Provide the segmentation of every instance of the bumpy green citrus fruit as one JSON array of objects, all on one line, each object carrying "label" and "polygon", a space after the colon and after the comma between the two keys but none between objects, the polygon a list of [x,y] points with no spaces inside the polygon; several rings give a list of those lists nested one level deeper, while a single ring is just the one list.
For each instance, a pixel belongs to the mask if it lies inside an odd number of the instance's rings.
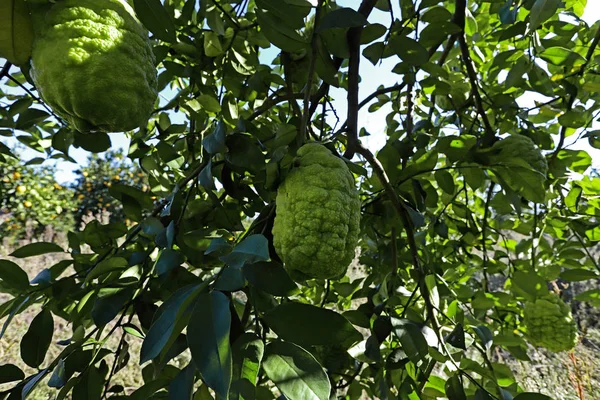
[{"label": "bumpy green citrus fruit", "polygon": [[547,161],[540,149],[529,137],[518,134],[509,136],[504,139],[497,142],[489,149],[490,157],[490,161],[493,165],[496,161],[503,163],[511,159],[520,159],[527,163],[532,169],[546,176],[548,169]]},{"label": "bumpy green citrus fruit", "polygon": [[343,160],[335,156],[324,146],[314,143],[304,145],[298,150],[296,166],[289,174],[278,190],[276,201],[276,215],[273,228],[273,242],[277,253],[283,261],[285,267],[293,278],[315,278],[328,279],[343,276],[354,256],[359,234],[360,208],[360,200],[355,185],[354,177]]},{"label": "bumpy green citrus fruit", "polygon": [[133,8],[124,0],[62,0],[55,4],[31,6],[34,23],[34,40],[32,56],[32,76],[43,100],[59,115],[64,118],[80,131],[100,131],[113,132],[131,130],[145,123],[151,112],[157,96],[157,72],[154,64],[155,60],[147,32],[136,17]]},{"label": "bumpy green citrus fruit", "polygon": [[562,301],[556,294],[549,294],[533,301],[527,302],[524,309],[524,320],[527,331],[527,335],[532,344],[544,347],[552,351],[556,352],[573,349],[577,341],[577,326],[572,316],[569,306]]}]

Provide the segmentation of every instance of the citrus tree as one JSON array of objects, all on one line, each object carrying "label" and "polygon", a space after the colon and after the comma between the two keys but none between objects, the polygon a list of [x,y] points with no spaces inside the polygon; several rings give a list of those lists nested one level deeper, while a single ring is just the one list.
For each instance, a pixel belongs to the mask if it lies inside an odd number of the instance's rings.
[{"label": "citrus tree", "polygon": [[[576,142],[598,146],[598,133],[591,130],[599,109],[597,64],[600,24],[588,25],[582,19],[586,0],[391,1],[366,0],[348,7],[329,0],[206,0],[78,0],[3,1],[1,54],[8,60],[2,68],[2,131],[50,157],[67,159],[72,146],[96,153],[111,149],[109,131],[125,131],[131,143],[128,156],[148,174],[148,192],[127,184],[113,185],[109,194],[123,205],[123,215],[135,224],[90,222],[82,232],[71,232],[67,249],[52,243],[33,243],[11,253],[16,259],[53,252],[70,253],[70,260],[50,267],[31,282],[16,262],[0,261],[1,287],[14,297],[0,307],[6,330],[14,316],[36,303],[43,305],[21,342],[22,361],[37,372],[27,376],[10,361],[0,367],[1,381],[15,383],[5,394],[11,399],[26,398],[38,384],[56,387],[57,398],[277,399],[381,398],[420,399],[543,399],[549,396],[527,392],[497,353],[527,362],[529,346],[543,346],[552,351],[570,351],[582,335],[556,289],[556,280],[573,282],[597,279],[600,269],[591,249],[600,239],[600,180],[590,175],[591,155],[569,147]],[[144,384],[132,392],[111,384],[114,374],[129,363],[142,363]],[[369,94],[363,91],[369,77],[359,72],[369,65],[383,77],[394,77]],[[59,318],[72,325],[72,337],[55,337],[53,325]],[[383,122],[378,132],[358,118],[367,112]],[[48,360],[45,353],[53,340],[65,346],[59,356]],[[578,294],[578,299],[598,305],[599,289]],[[171,361],[183,354],[192,355],[188,365],[179,369]],[[363,272],[347,271],[352,251]],[[129,352],[133,341],[142,341],[140,357]],[[384,139],[381,146],[366,145],[370,135]],[[118,336],[117,348],[105,347],[112,336]],[[391,73],[379,72],[392,61]]]},{"label": "citrus tree", "polygon": [[77,200],[77,208],[75,214],[76,225],[80,227],[86,222],[86,217],[93,217],[102,214],[106,214],[110,222],[130,222],[124,213],[123,203],[111,195],[111,191],[117,190],[124,185],[145,192],[149,190],[146,180],[146,176],[140,168],[130,162],[120,149],[108,151],[102,156],[94,152],[88,157],[87,164],[75,172],[77,177],[75,181],[70,185]]},{"label": "citrus tree", "polygon": [[37,237],[48,227],[60,231],[73,229],[73,218],[72,211],[76,204],[71,191],[56,182],[53,175],[54,169],[48,166],[25,165],[17,158],[10,156],[0,157],[0,214],[0,238],[19,239]]}]

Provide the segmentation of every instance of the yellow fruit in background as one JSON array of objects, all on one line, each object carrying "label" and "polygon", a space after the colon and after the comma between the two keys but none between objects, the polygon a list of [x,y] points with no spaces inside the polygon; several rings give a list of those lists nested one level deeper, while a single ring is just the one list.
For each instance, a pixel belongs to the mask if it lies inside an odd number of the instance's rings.
[{"label": "yellow fruit in background", "polygon": [[13,175],[13,179],[19,179],[21,176],[22,175],[18,172],[14,172]]},{"label": "yellow fruit in background", "polygon": [[16,188],[17,193],[22,194],[26,192],[27,190],[26,186],[20,185]]},{"label": "yellow fruit in background", "polygon": [[26,208],[31,208],[33,204],[29,201],[26,201],[23,203]]}]

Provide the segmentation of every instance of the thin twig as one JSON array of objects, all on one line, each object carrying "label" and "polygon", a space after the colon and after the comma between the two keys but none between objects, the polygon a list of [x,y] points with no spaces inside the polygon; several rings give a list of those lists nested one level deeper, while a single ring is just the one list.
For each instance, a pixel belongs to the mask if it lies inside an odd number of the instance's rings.
[{"label": "thin twig", "polygon": [[0,71],[0,80],[9,75],[9,71],[12,65],[10,62],[6,62]]},{"label": "thin twig", "polygon": [[496,184],[492,181],[488,190],[485,206],[482,224],[482,242],[483,264],[484,286],[484,290],[489,293],[489,281],[487,273],[487,263],[488,259],[486,243],[486,233],[488,225],[488,220],[490,209],[490,205],[493,192]]},{"label": "thin twig", "polygon": [[273,107],[282,102],[287,101],[298,99],[303,99],[303,93],[295,93],[291,96],[286,94],[284,95],[280,95],[267,99],[260,107],[256,108],[254,112],[246,119],[246,123],[252,121]]},{"label": "thin twig", "polygon": [[[293,78],[291,64],[292,60],[290,54],[284,51],[281,54],[281,63],[283,67],[285,85],[287,87],[285,88],[288,98],[293,98]],[[298,120],[300,122],[302,118],[302,114],[297,102],[291,100],[290,104],[293,114]],[[299,127],[297,124],[297,128]]]},{"label": "thin twig", "polygon": [[318,40],[319,40],[318,28],[324,0],[319,0],[316,7],[314,23],[311,41],[311,48],[308,73],[307,81],[305,87],[303,110],[301,118],[301,122],[299,136],[303,142],[307,137],[307,128],[311,116],[310,109],[310,100],[316,65]]},{"label": "thin twig", "polygon": [[7,75],[8,79],[12,81],[16,84],[23,90],[31,97],[36,101],[42,105],[59,123],[61,126],[65,126],[65,125],[62,119],[57,115],[47,106],[45,102],[44,102],[30,90],[26,87],[20,82],[12,76],[11,75]]},{"label": "thin twig", "polygon": [[485,135],[483,141],[484,147],[489,147],[493,142],[495,136],[495,132],[490,123],[484,108],[480,93],[479,92],[476,73],[470,56],[470,52],[463,33],[458,38],[464,64],[466,68],[471,87],[471,92],[472,92],[477,110],[483,122],[485,130]]},{"label": "thin twig", "polygon": [[238,22],[223,8],[217,0],[212,0],[213,4],[229,19],[236,28],[236,29],[240,29],[240,26]]}]

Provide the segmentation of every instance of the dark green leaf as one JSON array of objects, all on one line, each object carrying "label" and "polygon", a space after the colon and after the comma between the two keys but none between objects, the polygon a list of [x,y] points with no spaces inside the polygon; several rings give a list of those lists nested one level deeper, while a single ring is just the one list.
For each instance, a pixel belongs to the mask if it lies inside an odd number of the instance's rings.
[{"label": "dark green leaf", "polygon": [[245,264],[260,261],[264,261],[269,259],[268,241],[267,241],[266,237],[260,234],[256,234],[248,237],[236,246],[230,254],[220,257],[220,260],[224,262],[231,267],[240,268]]},{"label": "dark green leaf", "polygon": [[132,288],[126,288],[116,292],[118,293],[96,298],[92,311],[92,317],[95,323],[98,327],[106,325],[111,321],[121,312],[123,307],[132,297],[134,289]]},{"label": "dark green leaf", "polygon": [[271,328],[281,339],[303,345],[338,345],[348,348],[362,339],[362,335],[341,315],[334,311],[306,304],[294,302],[286,302],[265,314],[265,319]]},{"label": "dark green leaf", "polygon": [[190,363],[176,375],[169,385],[169,400],[183,400],[192,398],[195,374],[196,369],[193,363]]},{"label": "dark green leaf", "polygon": [[187,331],[188,344],[192,355],[193,360],[201,375],[204,382],[220,396],[227,399],[232,378],[232,358],[229,340],[231,317],[228,298],[222,292],[215,291],[199,295],[191,315]]},{"label": "dark green leaf", "polygon": [[176,292],[163,303],[157,311],[150,329],[147,334],[142,345],[140,356],[140,363],[142,364],[158,356],[163,348],[167,343],[173,332],[177,316],[186,308],[189,303],[199,292],[201,285],[190,285],[182,288]]},{"label": "dark green leaf", "polygon": [[289,400],[329,400],[329,395],[331,390],[331,386],[326,373],[312,355],[302,348],[291,343],[276,341],[267,345],[265,352],[265,358],[263,362],[263,368],[266,374]]},{"label": "dark green leaf", "polygon": [[34,243],[31,243],[27,245],[23,246],[16,250],[11,253],[10,256],[18,258],[23,258],[35,256],[50,253],[64,252],[64,250],[58,245],[54,243],[42,242],[38,242]]},{"label": "dark green leaf", "polygon": [[428,345],[424,335],[418,325],[412,321],[405,319],[392,318],[392,324],[395,334],[398,338],[402,346],[402,348],[411,361],[417,363],[424,359],[428,354]]},{"label": "dark green leaf", "polygon": [[367,19],[360,13],[350,8],[339,8],[328,13],[321,19],[316,32],[321,32],[321,31],[333,28],[343,28],[362,27],[368,23]]},{"label": "dark green leaf", "polygon": [[0,384],[6,383],[24,379],[25,375],[21,369],[16,366],[12,364],[4,364],[0,366]]},{"label": "dark green leaf", "polygon": [[176,42],[176,30],[171,17],[159,0],[134,0],[133,3],[137,15],[140,20],[146,27],[150,31],[159,39],[166,42]]},{"label": "dark green leaf", "polygon": [[297,284],[291,279],[286,271],[280,264],[273,262],[256,262],[258,263],[246,264],[243,268],[244,275],[250,284],[259,289],[274,296],[290,296],[298,292]]},{"label": "dark green leaf", "polygon": [[27,274],[16,264],[10,261],[6,260],[0,260],[0,288],[1,286],[12,288],[21,291],[25,291],[29,286],[29,280]]},{"label": "dark green leaf", "polygon": [[531,31],[535,30],[542,24],[549,19],[555,15],[561,3],[561,0],[536,0],[530,12],[530,20],[529,18],[530,27],[529,27]]},{"label": "dark green leaf", "polygon": [[52,314],[49,310],[43,309],[32,321],[27,331],[23,337],[20,344],[22,360],[28,365],[33,368],[39,367],[43,362],[53,337],[54,325]]},{"label": "dark green leaf", "polygon": [[233,361],[232,376],[233,376],[230,395],[230,400],[248,399],[252,399],[256,398],[256,385],[262,359],[264,352],[264,344],[260,338],[255,334],[245,333],[240,336],[232,346]]}]

